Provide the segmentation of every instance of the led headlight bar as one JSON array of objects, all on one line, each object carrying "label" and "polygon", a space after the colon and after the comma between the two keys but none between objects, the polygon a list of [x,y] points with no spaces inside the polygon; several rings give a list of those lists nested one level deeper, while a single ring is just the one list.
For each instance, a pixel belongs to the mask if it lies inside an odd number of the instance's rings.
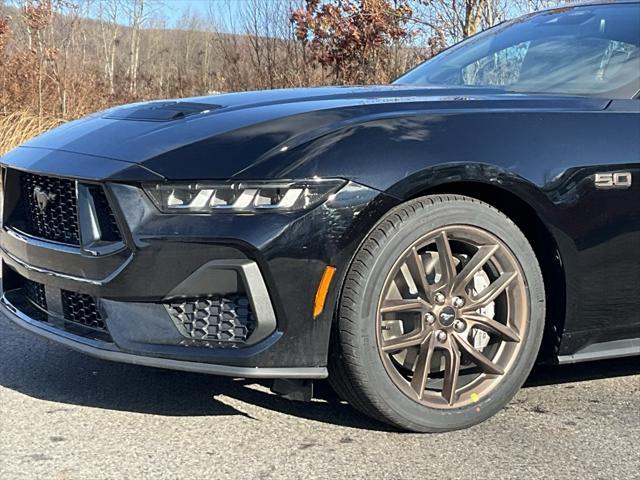
[{"label": "led headlight bar", "polygon": [[238,211],[242,212],[263,210],[294,211],[312,208],[325,200],[332,194],[339,190],[346,182],[344,180],[328,179],[316,179],[299,181],[275,181],[232,183],[214,183],[204,182],[190,183],[148,184],[143,187],[158,208],[164,213],[202,213],[218,211]]}]

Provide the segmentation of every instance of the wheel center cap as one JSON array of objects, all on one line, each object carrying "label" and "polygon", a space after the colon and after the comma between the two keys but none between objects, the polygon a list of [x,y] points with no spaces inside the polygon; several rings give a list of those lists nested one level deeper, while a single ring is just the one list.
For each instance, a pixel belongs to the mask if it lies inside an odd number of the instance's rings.
[{"label": "wheel center cap", "polygon": [[456,316],[456,312],[452,307],[448,306],[442,309],[439,315],[439,323],[443,326],[447,327],[452,325],[454,323]]}]

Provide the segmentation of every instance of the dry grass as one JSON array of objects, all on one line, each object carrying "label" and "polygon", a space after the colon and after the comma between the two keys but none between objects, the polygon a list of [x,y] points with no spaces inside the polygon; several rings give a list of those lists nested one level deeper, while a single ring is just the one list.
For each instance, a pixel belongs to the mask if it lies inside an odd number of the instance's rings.
[{"label": "dry grass", "polygon": [[36,116],[21,112],[10,114],[6,116],[0,116],[0,156],[17,146],[25,142],[31,138],[45,131],[60,125],[63,121],[56,119],[45,119],[41,120]]}]

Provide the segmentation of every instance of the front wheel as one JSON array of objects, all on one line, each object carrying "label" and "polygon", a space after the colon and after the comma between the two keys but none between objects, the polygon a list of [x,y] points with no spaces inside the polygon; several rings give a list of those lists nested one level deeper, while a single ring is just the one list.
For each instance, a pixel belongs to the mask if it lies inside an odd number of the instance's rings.
[{"label": "front wheel", "polygon": [[510,401],[527,377],[536,358],[543,332],[545,312],[543,280],[535,254],[523,234],[511,220],[493,207],[472,198],[454,195],[433,195],[414,200],[394,209],[370,233],[357,254],[347,275],[340,303],[334,349],[331,356],[330,381],[338,393],[364,413],[402,429],[425,432],[439,432],[469,427],[490,417]]}]

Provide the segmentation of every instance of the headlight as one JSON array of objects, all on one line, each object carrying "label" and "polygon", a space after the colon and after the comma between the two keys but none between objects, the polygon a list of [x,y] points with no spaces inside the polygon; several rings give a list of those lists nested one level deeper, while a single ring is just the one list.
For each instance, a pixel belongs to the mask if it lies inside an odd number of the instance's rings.
[{"label": "headlight", "polygon": [[164,213],[202,213],[218,211],[238,211],[242,212],[263,210],[294,211],[312,208],[325,200],[332,194],[339,190],[346,182],[342,180],[327,180],[281,181],[230,183],[211,183],[207,182],[166,184],[146,184],[144,188],[158,208]]}]

